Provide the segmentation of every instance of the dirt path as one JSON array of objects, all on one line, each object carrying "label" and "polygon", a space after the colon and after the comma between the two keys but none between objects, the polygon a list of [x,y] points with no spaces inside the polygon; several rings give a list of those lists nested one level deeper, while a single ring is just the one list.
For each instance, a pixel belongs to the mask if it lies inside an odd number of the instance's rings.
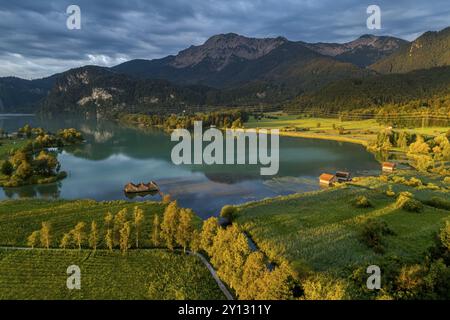
[{"label": "dirt path", "polygon": [[228,300],[234,300],[233,296],[225,285],[220,279],[217,275],[216,271],[203,255],[199,253],[195,253],[189,252],[189,254],[194,255],[200,258],[201,261],[203,262],[210,272],[212,276],[215,280],[221,290],[224,294]]}]

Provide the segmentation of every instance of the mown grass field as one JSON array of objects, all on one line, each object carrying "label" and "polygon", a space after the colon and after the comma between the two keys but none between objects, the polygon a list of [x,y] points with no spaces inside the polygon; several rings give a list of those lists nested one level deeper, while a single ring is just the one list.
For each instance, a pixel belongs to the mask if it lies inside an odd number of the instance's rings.
[{"label": "mown grass field", "polygon": [[[123,208],[128,208],[128,219],[132,220],[133,209],[136,205],[144,210],[145,218],[142,228],[140,240],[140,248],[151,246],[150,239],[152,221],[155,214],[162,215],[166,205],[156,202],[148,202],[136,203],[121,201],[98,202],[90,200],[67,201],[63,200],[9,200],[0,202],[0,247],[7,247],[11,249],[0,249],[0,299],[223,299],[224,297],[205,265],[196,257],[183,254],[179,252],[169,252],[162,249],[134,249],[134,234],[131,241],[133,247],[124,255],[117,249],[112,252],[102,249],[95,252],[87,247],[87,242],[81,252],[76,249],[64,250],[58,249],[62,235],[72,229],[80,220],[86,223],[86,232],[88,235],[91,222],[95,220],[98,225],[100,242],[99,247],[103,248],[105,228],[104,223],[104,216],[109,211],[115,214]],[[51,223],[51,249],[18,250],[10,247],[27,247],[27,237],[34,231],[40,229],[43,220]],[[73,264],[78,265],[82,273],[82,290],[68,290],[66,286],[67,267]]]},{"label": "mown grass field", "polygon": [[41,223],[45,221],[51,222],[52,247],[58,247],[63,234],[70,231],[77,223],[82,221],[86,223],[86,230],[88,233],[91,222],[96,220],[100,234],[101,239],[105,231],[104,222],[104,217],[108,211],[114,214],[124,208],[128,208],[128,218],[132,219],[133,209],[136,205],[144,210],[145,217],[142,228],[141,237],[141,242],[143,246],[148,246],[150,242],[151,225],[155,214],[161,214],[166,206],[158,202],[146,202],[136,203],[124,201],[116,201],[98,202],[91,200],[77,200],[73,201],[61,200],[50,200],[26,199],[22,200],[8,200],[0,202],[0,246],[27,246],[27,238],[32,232],[41,228]]},{"label": "mown grass field", "polygon": [[[9,299],[137,299],[223,299],[225,298],[207,269],[197,257],[175,252],[171,253],[163,250],[154,249],[131,251],[124,256],[117,251],[112,253],[103,250],[95,252],[83,249],[80,253],[76,250],[0,250],[0,300]],[[69,265],[78,265],[81,270],[81,290],[67,290],[66,281],[68,276],[66,272]]]},{"label": "mown grass field", "polygon": [[[388,185],[377,178],[360,178],[352,185],[333,188],[324,191],[274,198],[240,206],[236,222],[250,235],[257,245],[274,261],[285,259],[292,263],[299,270],[330,271],[336,273],[346,272],[347,267],[372,265],[388,256],[398,257],[405,262],[413,262],[422,260],[424,252],[433,244],[435,234],[446,220],[450,220],[450,211],[426,206],[423,212],[419,213],[408,212],[398,208],[395,203],[395,197],[388,197],[385,193]],[[396,234],[392,236],[386,236],[386,252],[382,255],[376,253],[360,241],[360,230],[368,218],[385,221]],[[393,190],[397,192],[407,190],[415,194],[417,198],[428,199],[435,195],[446,200],[450,198],[449,190],[442,185],[438,191],[424,188],[415,188],[395,183]],[[373,204],[373,208],[357,208],[352,205],[354,198],[365,195]]]},{"label": "mown grass field", "polygon": [[[246,128],[271,128],[283,130],[285,128],[290,128],[305,129],[308,131],[293,132],[289,131],[281,132],[281,134],[290,136],[333,140],[356,143],[365,145],[369,142],[374,141],[378,132],[386,126],[377,123],[375,119],[347,121],[341,121],[337,118],[300,118],[296,115],[288,115],[281,113],[268,113],[278,119],[272,119],[264,118],[257,121],[253,116],[245,125]],[[424,135],[437,135],[448,131],[448,127],[430,127],[428,128],[402,129]],[[344,128],[345,134],[339,134],[338,126]]]}]

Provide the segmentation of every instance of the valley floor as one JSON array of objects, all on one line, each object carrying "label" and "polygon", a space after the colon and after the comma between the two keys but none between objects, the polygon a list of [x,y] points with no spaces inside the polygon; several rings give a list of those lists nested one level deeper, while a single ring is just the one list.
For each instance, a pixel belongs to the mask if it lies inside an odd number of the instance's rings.
[{"label": "valley floor", "polygon": [[[367,146],[369,142],[375,141],[379,131],[386,127],[378,123],[373,119],[363,120],[341,121],[336,118],[300,118],[296,115],[288,115],[281,113],[269,113],[268,116],[273,118],[265,118],[258,120],[253,117],[245,124],[245,128],[279,129],[281,135],[304,138],[308,138],[330,140],[355,143]],[[448,131],[449,127],[428,127],[424,128],[404,129],[401,130],[412,132],[419,134],[434,136]]]}]

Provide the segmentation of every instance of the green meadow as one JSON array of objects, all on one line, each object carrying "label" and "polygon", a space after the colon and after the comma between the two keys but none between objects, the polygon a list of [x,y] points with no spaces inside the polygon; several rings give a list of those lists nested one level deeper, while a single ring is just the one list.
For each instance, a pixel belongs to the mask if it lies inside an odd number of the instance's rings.
[{"label": "green meadow", "polygon": [[[379,131],[387,127],[379,123],[374,119],[360,120],[342,121],[337,118],[304,118],[297,115],[288,115],[284,113],[276,112],[278,113],[266,113],[266,117],[259,120],[254,117],[250,117],[249,121],[245,123],[245,128],[280,129],[281,134],[290,136],[341,141],[355,143],[366,145],[370,142],[374,141]],[[413,132],[417,134],[435,136],[448,131],[448,127],[423,127],[425,128],[403,129],[398,129],[404,131]],[[339,127],[343,128],[340,133]]]},{"label": "green meadow", "polygon": [[52,242],[51,247],[58,247],[63,234],[68,232],[79,222],[85,222],[87,227],[87,232],[92,221],[96,221],[102,237],[104,230],[104,217],[108,211],[114,214],[125,208],[128,209],[128,216],[131,220],[134,206],[138,206],[143,209],[145,216],[142,229],[142,243],[144,246],[150,243],[151,224],[155,214],[160,214],[164,211],[165,205],[157,202],[146,202],[136,203],[124,201],[109,201],[99,202],[91,200],[76,200],[72,201],[64,200],[51,200],[25,199],[21,200],[5,200],[0,203],[0,246],[27,246],[27,238],[32,232],[41,229],[41,222],[49,222],[51,225]]},{"label": "green meadow", "polygon": [[[425,200],[435,197],[449,200],[450,191],[443,183],[432,180],[435,184],[413,187],[398,183],[388,183],[379,178],[358,178],[352,184],[344,185],[316,192],[281,197],[240,205],[236,221],[251,237],[259,248],[273,261],[288,260],[299,270],[329,271],[337,274],[346,272],[346,268],[364,266],[374,264],[387,257],[397,257],[406,263],[420,262],[428,248],[432,246],[436,232],[441,228],[446,220],[450,220],[450,211],[425,205],[423,211],[419,213],[408,212],[396,206],[396,197],[391,197],[385,194],[389,184],[394,192],[409,191],[418,199]],[[368,219],[384,221],[395,234],[386,236],[386,250],[384,254],[377,254],[360,240],[360,229]],[[356,208],[352,203],[358,196],[366,196],[374,206],[369,208]]]},{"label": "green meadow", "polygon": [[[35,250],[0,250],[0,299],[117,299],[157,299],[161,300],[170,299],[223,299],[225,298],[207,269],[197,257],[158,249],[130,251],[125,256],[117,251],[112,253],[104,250],[99,250],[95,252],[88,250]],[[69,290],[66,285],[67,275],[66,270],[69,265],[78,265],[81,270],[81,290]]]},{"label": "green meadow", "polygon": [[[153,218],[155,214],[162,215],[165,208],[165,204],[154,202],[133,203],[124,201],[98,202],[90,200],[63,201],[37,200],[28,199],[0,201],[0,299],[223,299],[224,297],[208,270],[198,257],[160,249],[131,249],[124,255],[118,249],[112,252],[102,249],[94,251],[87,247],[87,242],[82,250],[72,249],[63,250],[58,248],[63,234],[68,232],[79,222],[85,222],[88,234],[91,221],[96,221],[98,225],[100,243],[99,248],[104,248],[104,216],[108,212],[115,214],[124,208],[128,208],[128,217],[132,220],[132,212],[136,205],[144,210],[144,220],[141,233],[140,247],[150,247],[150,237]],[[27,247],[27,237],[34,231],[40,229],[43,221],[51,224],[51,250],[36,248],[20,249]],[[67,267],[74,264],[81,268],[82,276],[82,290],[68,290],[66,286]]]}]

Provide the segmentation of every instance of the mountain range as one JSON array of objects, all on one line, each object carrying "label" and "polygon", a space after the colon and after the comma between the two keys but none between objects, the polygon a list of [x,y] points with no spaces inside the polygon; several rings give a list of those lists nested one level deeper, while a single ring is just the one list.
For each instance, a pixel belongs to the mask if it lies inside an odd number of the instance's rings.
[{"label": "mountain range", "polygon": [[[347,43],[309,43],[298,41],[290,41],[283,37],[259,39],[246,37],[233,33],[216,35],[208,39],[204,44],[187,48],[176,55],[154,60],[132,60],[110,68],[89,66],[74,69],[42,79],[26,80],[12,77],[0,78],[0,112],[34,112],[39,111],[50,114],[71,113],[93,113],[97,115],[106,115],[123,112],[166,113],[184,110],[199,110],[205,107],[250,106],[270,105],[281,106],[296,101],[303,96],[312,97],[326,88],[339,87],[349,79],[360,79],[364,84],[375,80],[382,84],[388,74],[403,73],[402,81],[408,81],[408,74],[416,70],[450,65],[450,28],[437,32],[427,32],[412,42],[393,37],[366,35]],[[438,68],[433,72],[448,72],[447,68]]]}]

